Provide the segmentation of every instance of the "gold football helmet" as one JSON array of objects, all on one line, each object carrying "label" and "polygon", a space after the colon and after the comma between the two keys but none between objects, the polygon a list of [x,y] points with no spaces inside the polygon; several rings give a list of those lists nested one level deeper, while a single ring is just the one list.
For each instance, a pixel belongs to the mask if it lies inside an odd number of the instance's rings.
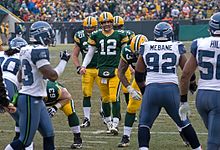
[{"label": "gold football helmet", "polygon": [[110,21],[108,22],[113,22],[114,19],[112,14],[109,12],[105,12],[101,13],[99,17],[99,22],[101,23],[106,22]]},{"label": "gold football helmet", "polygon": [[131,41],[130,46],[131,49],[133,53],[138,52],[139,49],[141,44],[148,41],[147,37],[143,35],[139,34],[135,36],[134,36]]},{"label": "gold football helmet", "polygon": [[83,21],[83,25],[84,31],[85,29],[87,33],[90,33],[97,29],[98,23],[96,18],[91,16],[86,17]]},{"label": "gold football helmet", "polygon": [[124,19],[122,17],[118,16],[114,16],[114,19],[113,26],[123,26],[124,24]]}]

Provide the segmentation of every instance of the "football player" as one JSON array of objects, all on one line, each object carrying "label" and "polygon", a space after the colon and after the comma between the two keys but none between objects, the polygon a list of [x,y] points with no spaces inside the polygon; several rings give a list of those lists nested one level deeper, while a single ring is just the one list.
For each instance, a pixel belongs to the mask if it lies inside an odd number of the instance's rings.
[{"label": "football player", "polygon": [[32,44],[21,48],[20,53],[21,69],[19,72],[19,81],[22,81],[22,86],[19,92],[17,103],[17,107],[19,114],[19,120],[20,134],[19,138],[6,146],[5,150],[11,150],[15,149],[17,150],[21,150],[30,145],[33,140],[35,134],[38,129],[43,137],[43,150],[55,150],[54,139],[54,131],[51,120],[50,118],[43,100],[43,97],[47,97],[46,89],[46,85],[45,78],[54,81],[62,74],[69,59],[70,55],[65,51],[60,53],[60,62],[54,70],[50,64],[49,55],[48,44],[51,42],[55,35],[51,27],[47,22],[41,21],[37,21],[32,24],[30,28],[30,40]]},{"label": "football player", "polygon": [[138,58],[135,70],[135,79],[143,95],[143,100],[141,106],[140,117],[138,130],[138,134],[139,150],[149,150],[150,134],[150,130],[155,120],[159,114],[162,107],[165,109],[168,114],[182,131],[182,132],[185,137],[189,142],[193,150],[202,150],[197,136],[188,118],[184,121],[182,121],[178,113],[179,106],[180,102],[180,97],[178,85],[177,67],[180,66],[182,70],[187,60],[184,54],[186,52],[183,44],[177,41],[173,41],[173,29],[168,23],[164,22],[160,22],[155,26],[154,31],[155,40],[146,42],[140,47],[140,54]]},{"label": "football player", "polygon": [[136,113],[139,108],[141,104],[141,100],[142,98],[139,87],[138,88],[137,84],[135,80],[132,81],[132,84],[130,84],[130,83],[126,76],[126,71],[131,64],[134,68],[137,60],[140,45],[148,40],[144,35],[139,34],[135,36],[132,38],[130,45],[127,46],[122,49],[120,62],[118,68],[118,76],[123,85],[124,85],[129,92],[130,94],[130,98],[128,103],[127,110],[125,117],[124,129],[124,133],[120,143],[119,142],[118,147],[126,147],[129,145],[130,141],[130,136],[133,124],[135,120]]},{"label": "football player", "polygon": [[[129,30],[125,30],[124,27],[124,19],[122,17],[118,16],[114,16],[114,21],[113,26],[115,30],[123,30],[125,32],[129,39],[128,44],[129,45],[132,39],[135,35],[135,33],[133,31]],[[125,74],[126,77],[128,81],[131,81],[132,79],[132,75],[134,72],[134,70],[130,65],[127,69],[126,73]],[[122,86],[122,90],[125,97],[126,104],[128,105],[129,97],[129,92],[128,92],[126,87],[124,87],[123,83]]]},{"label": "football player", "polygon": [[[91,103],[91,99],[94,82],[96,82],[98,86],[99,82],[97,66],[97,52],[96,52],[90,63],[87,66],[87,70],[85,74],[83,75],[82,76],[82,83],[83,101],[83,105],[84,119],[82,125],[81,123],[81,127],[89,127],[90,125],[90,117]],[[86,54],[88,51],[88,44],[87,42],[89,37],[91,33],[97,29],[98,22],[95,17],[89,16],[83,20],[83,30],[81,30],[75,33],[74,38],[74,46],[72,56],[73,60],[73,64],[75,65],[77,69],[77,73],[79,74],[80,68],[81,68],[80,63],[78,58],[80,53],[82,54],[82,60],[84,59]]]},{"label": "football player", "polygon": [[9,99],[8,99],[7,95],[3,81],[2,75],[2,71],[0,68],[0,107],[3,107],[4,110],[10,112],[8,113],[12,113],[16,112],[16,107],[13,107],[15,106],[11,103],[9,103]]},{"label": "football player", "polygon": [[[120,57],[121,49],[127,45],[128,38],[124,31],[120,30],[113,30],[113,15],[109,12],[102,12],[99,17],[99,21],[102,28],[93,32],[90,37],[88,41],[89,47],[88,53],[86,55],[81,68],[80,73],[85,75],[87,65],[89,64],[94,55],[97,50],[98,52],[98,56],[97,63],[98,73],[100,84],[100,88],[102,100],[102,105],[104,113],[105,120],[108,128],[114,135],[118,135],[119,113],[118,105],[117,101],[119,101],[120,82],[117,76],[117,69],[119,62]],[[112,103],[113,122],[111,116],[111,110],[110,103]]]},{"label": "football player", "polygon": [[181,105],[179,109],[180,116],[182,120],[187,119],[187,115],[189,111],[189,105],[187,101],[188,86],[187,86],[190,82],[190,77],[195,71],[198,66],[200,75],[198,87],[198,91],[196,97],[196,107],[201,117],[206,128],[208,129],[207,150],[215,150],[220,149],[220,130],[219,126],[220,122],[220,91],[220,78],[219,74],[220,68],[219,69],[220,53],[220,12],[219,12],[212,15],[209,22],[209,31],[211,36],[206,38],[200,38],[193,41],[191,45],[191,55],[189,59],[184,68],[181,78],[180,82],[181,96]]},{"label": "football player", "polygon": [[[10,41],[9,42],[9,46],[8,50],[0,52],[0,61],[1,67],[3,74],[4,83],[7,91],[10,102],[12,102],[13,98],[13,97],[18,91],[20,86],[18,81],[17,77],[21,63],[20,62],[19,56],[20,50],[21,48],[27,45],[27,43],[24,39],[20,38],[15,38]],[[16,134],[14,138],[14,140],[18,139],[20,131],[19,127],[18,123],[19,125],[18,119],[19,121],[19,115],[17,111],[16,113],[12,113],[11,115],[15,121],[16,123],[15,130]]]},{"label": "football player", "polygon": [[54,116],[58,109],[62,110],[68,118],[69,128],[70,126],[72,133],[73,131],[74,138],[74,142],[71,146],[72,149],[78,149],[82,147],[82,140],[80,135],[80,131],[79,120],[74,107],[74,102],[70,94],[67,89],[57,82],[54,82],[47,80],[47,97],[45,98],[45,102],[46,106],[51,106],[47,108],[50,117],[52,117]]}]

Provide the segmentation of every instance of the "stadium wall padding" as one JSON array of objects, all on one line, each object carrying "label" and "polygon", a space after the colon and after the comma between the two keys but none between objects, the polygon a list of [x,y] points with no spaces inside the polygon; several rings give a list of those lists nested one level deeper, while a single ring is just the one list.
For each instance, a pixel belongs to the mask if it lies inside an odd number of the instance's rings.
[{"label": "stadium wall padding", "polygon": [[[192,21],[190,20],[178,20],[173,22],[176,28],[175,29],[175,40],[188,41],[200,37],[208,36],[207,25],[208,27],[208,20],[200,20],[192,23]],[[60,35],[60,43],[65,43],[67,40],[67,43],[73,43],[73,35],[79,30],[83,29],[81,24],[83,23],[81,22],[76,22],[72,23],[68,22],[53,22],[55,23],[50,23],[54,30],[56,30],[60,32],[56,32]],[[133,31],[137,34],[144,34],[149,40],[153,40],[154,36],[153,34],[154,26],[161,21],[157,20],[159,21],[129,21],[125,22],[125,29],[128,29]],[[20,30],[18,26],[20,24],[23,26],[25,26],[26,30],[27,31],[23,32],[23,36],[28,42],[29,40],[29,30],[31,23],[26,23],[22,22],[22,23],[16,23],[15,34],[19,34]],[[194,24],[196,25],[191,25]]]},{"label": "stadium wall padding", "polygon": [[182,41],[191,41],[197,38],[201,37],[205,37],[209,36],[208,25],[209,24],[203,24],[199,25],[181,25],[179,31],[179,40]]}]

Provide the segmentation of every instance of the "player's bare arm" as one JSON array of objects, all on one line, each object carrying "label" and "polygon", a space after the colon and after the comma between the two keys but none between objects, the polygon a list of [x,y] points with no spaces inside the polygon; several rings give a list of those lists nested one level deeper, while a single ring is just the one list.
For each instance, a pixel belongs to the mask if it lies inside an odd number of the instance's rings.
[{"label": "player's bare arm", "polygon": [[73,63],[75,66],[76,67],[80,66],[80,63],[78,57],[80,53],[80,48],[75,42],[74,46],[72,56]]},{"label": "player's bare arm", "polygon": [[123,59],[120,59],[120,62],[118,68],[118,76],[120,80],[125,87],[129,86],[130,84],[125,75],[125,73],[127,70],[129,66],[128,62],[127,64]]},{"label": "player's bare arm", "polygon": [[195,71],[197,67],[196,59],[192,54],[189,59],[186,63],[184,67],[180,81],[181,96],[182,95],[183,95],[187,94],[190,80],[191,77]]},{"label": "player's bare arm", "polygon": [[135,70],[135,79],[143,95],[143,93],[145,85],[145,73],[146,69],[145,69],[146,67],[142,56],[139,56],[137,62]]},{"label": "player's bare arm", "polygon": [[52,81],[56,81],[58,79],[58,75],[56,71],[53,69],[51,65],[45,65],[39,68],[40,71],[46,79],[48,79]]},{"label": "player's bare arm", "polygon": [[181,69],[182,70],[183,70],[185,63],[186,65],[187,59],[185,55],[184,53],[183,55],[181,55],[179,63],[179,65]]}]

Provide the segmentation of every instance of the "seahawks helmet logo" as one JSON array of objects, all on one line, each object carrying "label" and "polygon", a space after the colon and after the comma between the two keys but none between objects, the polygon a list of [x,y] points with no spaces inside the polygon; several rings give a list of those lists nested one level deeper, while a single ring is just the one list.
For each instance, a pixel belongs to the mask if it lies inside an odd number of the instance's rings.
[{"label": "seahawks helmet logo", "polygon": [[106,77],[110,75],[110,72],[108,71],[104,71],[103,74],[103,76],[107,76]]}]

